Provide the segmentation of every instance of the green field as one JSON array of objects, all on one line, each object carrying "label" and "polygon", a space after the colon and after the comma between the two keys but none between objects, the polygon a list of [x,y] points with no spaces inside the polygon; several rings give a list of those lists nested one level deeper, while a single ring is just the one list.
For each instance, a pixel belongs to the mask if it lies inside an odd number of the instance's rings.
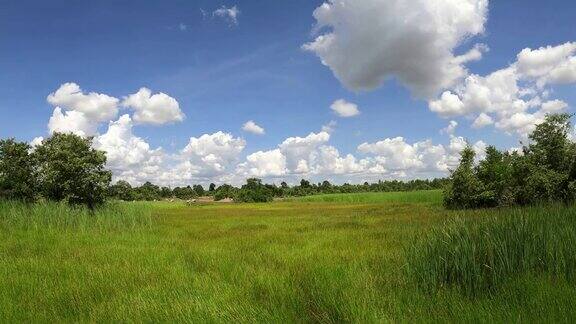
[{"label": "green field", "polygon": [[441,192],[383,193],[317,196],[266,204],[211,204],[191,206],[175,203],[113,203],[94,213],[56,204],[41,204],[30,207],[12,203],[0,203],[0,322],[133,322],[185,321],[200,322],[384,322],[392,321],[569,322],[576,320],[576,289],[574,273],[576,266],[576,210],[571,206],[557,206],[463,212],[447,211],[441,205]]}]

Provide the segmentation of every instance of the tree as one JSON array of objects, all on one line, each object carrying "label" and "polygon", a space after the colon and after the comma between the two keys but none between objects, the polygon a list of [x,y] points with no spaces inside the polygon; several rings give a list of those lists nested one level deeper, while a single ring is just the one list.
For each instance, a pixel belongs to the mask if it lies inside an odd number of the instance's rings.
[{"label": "tree", "polygon": [[573,146],[568,137],[571,127],[570,118],[573,117],[569,114],[553,114],[546,116],[545,121],[537,126],[533,133],[529,135],[531,143],[528,147],[528,155],[534,163],[557,172],[564,172],[569,169],[574,158],[571,153],[572,153]]},{"label": "tree", "polygon": [[35,163],[30,154],[31,147],[27,143],[17,142],[13,139],[0,140],[0,198],[15,199],[15,200],[32,201],[35,199],[36,191],[36,182]]},{"label": "tree", "polygon": [[205,193],[205,191],[203,187],[201,186],[203,185],[195,185],[194,184],[193,189],[196,193],[199,196],[203,196]]},{"label": "tree", "polygon": [[232,198],[235,196],[237,189],[232,186],[228,184],[223,184],[215,190],[214,196],[214,200],[217,201],[228,198]]},{"label": "tree", "polygon": [[111,196],[117,199],[127,201],[131,201],[135,199],[135,196],[134,191],[131,185],[127,181],[121,180],[115,184],[111,186],[110,187],[109,191]]},{"label": "tree", "polygon": [[215,191],[216,185],[214,183],[210,183],[209,188],[209,192],[211,192],[211,193]]},{"label": "tree", "polygon": [[168,198],[172,197],[172,190],[168,187],[162,187],[161,190],[160,194],[162,198]]},{"label": "tree", "polygon": [[457,169],[452,172],[451,177],[451,184],[446,189],[444,195],[444,203],[447,208],[471,208],[478,207],[478,194],[483,191],[482,184],[474,173],[473,166],[475,155],[475,153],[471,147],[467,146],[461,153],[461,157],[460,164]]},{"label": "tree", "polygon": [[143,184],[140,187],[136,188],[136,192],[138,196],[138,199],[141,200],[152,201],[161,199],[162,195],[162,193],[160,187],[151,183],[151,182],[148,181]]},{"label": "tree", "polygon": [[197,196],[196,192],[189,186],[185,186],[187,187],[177,187],[173,189],[173,195],[179,199],[185,200],[193,198]]},{"label": "tree", "polygon": [[38,162],[39,185],[43,195],[46,199],[59,201],[63,200],[75,204],[85,204],[91,209],[104,202],[107,189],[111,181],[111,172],[105,169],[106,157],[104,152],[91,148],[92,138],[83,138],[73,134],[54,133],[52,137],[45,140],[41,146],[37,147],[33,154]]},{"label": "tree", "polygon": [[240,202],[267,202],[272,201],[273,197],[273,193],[270,189],[263,185],[261,179],[251,178],[247,179],[247,183],[238,191],[236,196],[234,200]]}]

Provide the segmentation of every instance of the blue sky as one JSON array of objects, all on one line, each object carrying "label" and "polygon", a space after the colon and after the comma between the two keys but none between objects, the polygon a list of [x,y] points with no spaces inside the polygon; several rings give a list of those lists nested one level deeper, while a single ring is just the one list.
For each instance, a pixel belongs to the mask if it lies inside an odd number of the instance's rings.
[{"label": "blue sky", "polygon": [[[576,40],[574,16],[576,3],[569,1],[530,1],[435,0],[439,6],[411,3],[410,13],[426,13],[431,10],[473,4],[480,8],[486,3],[485,11],[478,13],[484,20],[465,12],[454,13],[466,19],[459,39],[446,46],[454,57],[467,53],[477,44],[483,44],[482,57],[461,64],[468,70],[455,84],[437,89],[432,95],[422,96],[413,85],[398,80],[414,71],[402,72],[401,59],[391,60],[386,50],[378,51],[374,62],[364,66],[363,52],[345,47],[362,44],[369,48],[374,42],[364,43],[362,32],[375,34],[376,43],[388,37],[389,28],[370,27],[375,23],[368,16],[364,27],[357,21],[365,11],[337,7],[353,0],[334,0],[327,3],[336,14],[330,17],[343,27],[314,28],[320,20],[312,14],[324,2],[307,0],[276,1],[0,1],[0,138],[13,137],[26,141],[49,135],[48,122],[56,107],[46,97],[68,81],[77,84],[84,93],[95,92],[122,100],[144,87],[175,99],[186,119],[161,124],[135,121],[130,135],[149,146],[149,152],[161,147],[164,161],[155,165],[157,173],[136,175],[135,170],[151,166],[149,154],[128,165],[120,161],[112,161],[115,175],[135,183],[150,180],[174,185],[187,182],[230,181],[253,175],[271,179],[328,178],[340,181],[403,177],[426,177],[440,175],[448,168],[423,166],[419,163],[389,162],[399,157],[389,155],[386,144],[367,146],[402,136],[404,141],[390,150],[406,149],[421,159],[416,143],[428,140],[445,148],[443,166],[450,166],[449,145],[454,138],[466,139],[471,145],[480,141],[507,149],[518,145],[529,127],[509,126],[499,112],[472,107],[448,114],[445,102],[440,102],[435,112],[429,103],[439,99],[444,91],[457,92],[463,102],[466,91],[461,88],[467,75],[485,76],[514,64],[520,51],[526,48],[555,47]],[[304,139],[311,133],[318,134],[331,120],[336,123],[326,140],[311,148],[305,156],[291,157],[285,149],[279,149],[280,166],[267,166],[279,144],[290,138]],[[242,149],[228,155],[219,149],[198,149],[193,158],[180,156],[192,138],[219,132],[230,135]],[[576,99],[572,78],[561,82],[544,82],[546,90],[538,88],[540,101],[562,100],[562,109],[571,112]],[[328,49],[347,62],[345,66],[323,65],[318,51],[303,49],[303,45],[335,30],[341,45]],[[345,74],[354,69],[375,70],[380,61],[385,67],[379,76],[387,80],[367,89],[350,86],[345,77],[336,77],[335,69]],[[337,98],[357,105],[361,114],[346,118],[339,117],[330,107]],[[319,145],[338,149],[337,162],[345,167],[317,165]],[[96,137],[107,133],[108,123],[135,111],[120,105],[118,116],[97,122]],[[398,1],[362,0],[359,4],[373,7],[386,23],[387,5]],[[177,180],[170,174],[185,161],[202,166],[193,167],[188,176]],[[495,125],[476,129],[470,125],[482,111],[491,116]],[[266,130],[263,135],[242,131],[242,125],[251,119]],[[305,160],[307,172],[297,171],[289,166],[292,158]],[[523,87],[532,88],[536,79],[551,78],[543,74],[517,82]],[[226,15],[216,15],[216,9],[238,9],[237,21]],[[566,55],[556,64],[563,67],[575,55],[567,44]],[[455,131],[441,132],[452,119],[458,123]],[[211,153],[221,166],[203,165]],[[402,30],[396,33],[408,41],[413,34]],[[262,160],[245,158],[259,151],[263,153]],[[349,153],[355,160],[352,166],[343,161]],[[129,152],[134,141],[125,140],[125,152]],[[417,63],[425,67],[429,62],[425,58]],[[364,76],[356,74],[348,79],[360,80]],[[480,20],[482,31],[473,29]],[[435,37],[448,37],[444,34],[431,33]],[[550,68],[545,73],[557,75]],[[367,143],[363,152],[358,146]],[[419,167],[421,172],[409,172]]]}]

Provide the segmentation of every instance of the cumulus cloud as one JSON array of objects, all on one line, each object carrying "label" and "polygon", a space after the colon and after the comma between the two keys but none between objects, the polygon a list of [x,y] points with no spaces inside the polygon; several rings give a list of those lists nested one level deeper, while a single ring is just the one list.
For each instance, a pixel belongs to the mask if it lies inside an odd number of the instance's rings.
[{"label": "cumulus cloud", "polygon": [[459,56],[453,53],[463,42],[473,36],[483,33],[487,16],[488,0],[418,0],[414,1],[394,0],[385,1],[377,0],[329,0],[316,9],[313,14],[317,22],[316,30],[325,31],[313,41],[304,45],[304,49],[312,52],[319,56],[323,64],[329,67],[346,88],[353,90],[371,90],[378,87],[389,78],[396,78],[414,92],[417,96],[426,97],[434,96],[440,90],[449,88],[459,79],[468,75],[463,64],[469,61],[479,59],[487,47],[478,45],[467,53]]},{"label": "cumulus cloud", "polygon": [[343,99],[339,99],[334,102],[330,107],[338,116],[346,118],[348,117],[352,117],[356,116],[360,114],[360,112],[357,105],[353,103],[347,102],[347,101]]},{"label": "cumulus cloud", "polygon": [[262,127],[256,124],[254,121],[250,120],[244,124],[242,128],[244,131],[252,133],[257,135],[261,135],[265,134],[265,129]]},{"label": "cumulus cloud", "polygon": [[564,84],[576,82],[576,50],[576,42],[569,42],[555,47],[551,46],[544,47],[534,50],[527,48],[523,50],[518,54],[517,66],[519,74],[536,79],[539,86],[543,86],[547,84]]},{"label": "cumulus cloud", "polygon": [[160,125],[175,122],[183,121],[185,117],[184,113],[180,109],[179,104],[177,100],[164,93],[159,93],[152,95],[152,91],[146,88],[142,88],[137,92],[123,99],[122,106],[131,108],[135,110],[133,118],[136,123],[145,124]]},{"label": "cumulus cloud", "polygon": [[289,170],[297,170],[301,173],[305,173],[309,171],[306,161],[310,160],[311,155],[319,146],[328,142],[330,138],[330,134],[326,132],[321,132],[317,133],[311,133],[305,137],[290,137],[283,141],[279,146],[280,151],[287,157],[287,166]]},{"label": "cumulus cloud", "polygon": [[233,135],[220,131],[213,134],[205,134],[197,138],[191,137],[188,144],[180,153],[180,159],[184,161],[178,166],[186,174],[185,178],[204,177],[212,177],[223,174],[230,171],[231,167],[237,160],[240,154],[244,149],[246,145],[245,140],[233,137]]},{"label": "cumulus cloud", "polygon": [[534,50],[528,48],[523,50],[518,54],[516,62],[505,68],[493,72],[485,76],[473,74],[467,76],[463,82],[452,89],[444,92],[438,99],[429,101],[429,108],[443,117],[460,116],[469,116],[474,118],[473,127],[479,128],[494,124],[496,128],[508,133],[514,133],[525,138],[535,127],[539,123],[543,121],[546,114],[565,110],[569,106],[564,102],[558,99],[546,100],[551,91],[547,87],[555,84],[576,83],[576,43],[567,43],[553,47],[549,46]]},{"label": "cumulus cloud", "polygon": [[98,125],[103,122],[108,121],[116,117],[118,112],[118,99],[107,95],[94,92],[84,93],[77,83],[64,83],[55,92],[51,93],[47,96],[47,101],[55,107],[48,124],[49,133],[57,132],[72,133],[82,136],[92,136],[97,133]]},{"label": "cumulus cloud", "polygon": [[64,83],[56,91],[48,95],[47,100],[51,105],[60,107],[68,111],[75,111],[83,114],[87,120],[94,122],[101,122],[113,119],[117,116],[118,110],[118,99],[107,95],[91,92],[87,94],[83,93],[79,85],[75,83]]},{"label": "cumulus cloud", "polygon": [[108,128],[107,132],[95,138],[93,144],[95,148],[106,152],[107,160],[107,167],[113,171],[115,178],[125,180],[135,184],[144,182],[150,180],[161,182],[162,177],[166,170],[164,165],[165,161],[165,154],[161,148],[153,149],[150,146],[145,140],[133,134],[133,120],[127,115],[123,115],[116,121],[110,122]]},{"label": "cumulus cloud", "polygon": [[483,128],[494,123],[493,118],[488,115],[485,113],[480,113],[479,115],[474,121],[472,125],[473,128],[478,129]]},{"label": "cumulus cloud", "polygon": [[245,177],[277,177],[286,175],[288,171],[286,167],[286,158],[278,148],[274,150],[266,151],[261,151],[248,155],[245,162],[238,166],[238,174]]},{"label": "cumulus cloud", "polygon": [[235,6],[229,7],[223,6],[213,11],[213,16],[221,18],[233,25],[238,25],[238,18],[241,13],[239,9]]},{"label": "cumulus cloud", "polygon": [[75,110],[63,111],[60,107],[56,107],[53,112],[53,114],[50,118],[48,124],[48,130],[50,134],[55,132],[64,133],[72,133],[82,137],[95,135],[97,132],[98,123],[92,120],[88,119],[84,113]]}]

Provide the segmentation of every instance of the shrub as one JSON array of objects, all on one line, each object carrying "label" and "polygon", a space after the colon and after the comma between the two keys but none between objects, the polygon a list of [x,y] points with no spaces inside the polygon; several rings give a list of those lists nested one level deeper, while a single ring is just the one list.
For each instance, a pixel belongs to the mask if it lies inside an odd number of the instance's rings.
[{"label": "shrub", "polygon": [[36,194],[36,181],[35,164],[33,159],[29,154],[31,147],[26,143],[17,142],[12,138],[7,140],[0,140],[0,198],[28,201],[34,201]]}]

